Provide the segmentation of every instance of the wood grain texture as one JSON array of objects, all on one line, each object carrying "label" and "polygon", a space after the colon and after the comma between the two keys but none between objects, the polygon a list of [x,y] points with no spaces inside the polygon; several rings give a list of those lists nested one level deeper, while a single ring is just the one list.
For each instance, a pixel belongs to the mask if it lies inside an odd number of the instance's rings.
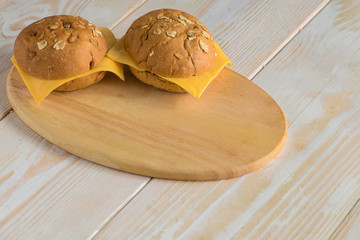
[{"label": "wood grain texture", "polygon": [[[124,19],[116,30],[119,37],[124,30],[126,30],[132,20],[139,16],[141,12],[146,12],[152,9],[151,6],[158,8],[165,6],[180,8],[199,16],[202,21],[215,33],[216,40],[224,47],[226,51],[236,63],[244,66],[244,70],[234,65],[233,69],[240,71],[250,71],[249,75],[243,73],[248,76],[254,75],[258,72],[250,69],[260,69],[272,57],[266,57],[265,63],[261,60],[259,65],[249,65],[246,61],[256,58],[264,53],[271,53],[270,56],[276,54],[280,48],[290,40],[286,34],[290,32],[294,34],[299,31],[309,18],[319,11],[328,1],[239,1],[227,2],[229,7],[223,7],[221,0],[217,3],[213,1],[149,1],[145,6]],[[221,203],[223,198],[229,198],[232,206],[240,208],[232,216],[236,215],[241,209],[245,212],[247,205],[242,202],[243,201],[250,203],[252,198],[256,197],[256,191],[249,191],[252,189],[259,190],[262,183],[258,180],[262,178],[262,171],[253,174],[241,180],[242,181],[246,180],[248,186],[246,191],[241,192],[236,196],[232,197],[234,193],[237,189],[241,189],[244,185],[240,185],[237,180],[231,180],[204,184],[155,180],[153,185],[144,192],[150,194],[154,193],[165,186],[156,182],[167,183],[170,195],[166,195],[162,190],[158,192],[164,196],[168,196],[172,200],[162,207],[160,205],[150,204],[135,205],[143,212],[148,213],[161,214],[159,211],[165,210],[163,214],[164,218],[155,219],[159,226],[152,236],[161,236],[162,232],[160,228],[169,226],[169,229],[163,233],[164,236],[171,235],[180,231],[188,226],[210,205],[214,202],[224,193],[225,194],[217,203]],[[45,141],[45,147],[42,148],[37,142],[34,143],[31,136],[36,134],[20,122],[18,118],[14,117],[8,120],[14,123],[14,127],[10,130],[4,131],[4,136],[6,140],[10,137],[16,146],[26,142],[23,149],[11,151],[6,148],[1,148],[3,154],[2,161],[10,156],[10,160],[5,161],[10,167],[2,167],[0,181],[6,182],[14,174],[12,169],[22,169],[21,165],[23,161],[32,163],[40,159],[51,162],[52,157],[41,157],[44,152],[48,151],[53,146]],[[58,216],[57,219],[62,219],[61,213],[57,212],[58,215],[53,215],[55,209],[51,208],[46,204],[42,207],[22,209],[28,205],[18,204],[17,221],[22,222],[26,216],[28,223],[35,218],[38,222],[38,226],[46,223],[47,219],[41,217],[43,212],[43,207],[50,210],[49,216]],[[6,76],[11,67],[9,59],[11,55],[11,51],[7,53],[1,50],[1,59],[3,59],[6,53],[5,60],[8,61],[7,70],[1,66],[3,76]],[[142,227],[139,232],[150,233],[143,221],[138,221],[135,225]],[[167,207],[178,206],[172,218],[166,217],[169,212]],[[190,209],[195,211],[185,221],[180,217],[187,212],[191,203]],[[23,199],[23,193],[21,192],[32,188],[23,188],[11,199]],[[132,226],[124,224],[128,229],[121,228],[129,237],[129,234],[136,233],[136,229],[131,233]],[[223,15],[229,25],[221,24],[217,24],[219,15]],[[7,22],[7,27],[4,28],[5,35],[9,33],[13,22]],[[278,14],[269,14],[275,12],[267,10],[272,8],[270,2],[278,5],[275,9]],[[127,208],[130,212],[129,221],[133,220],[133,213],[138,210]],[[181,189],[185,190],[190,185],[192,186],[187,195],[182,195]],[[271,23],[274,19],[282,24],[280,29]],[[60,209],[66,208],[67,212],[71,212],[70,206],[56,205]],[[63,222],[60,222],[60,226],[73,230],[75,229],[71,227]],[[35,165],[34,170],[37,174],[41,174],[43,170]],[[285,92],[284,89],[279,89],[276,94],[276,98],[281,98],[281,92]],[[19,7],[15,15],[20,15],[26,11]],[[289,23],[284,16],[288,16],[289,12],[293,13]],[[120,208],[108,206],[114,210],[109,216],[117,212]],[[251,30],[261,23],[264,29]],[[7,195],[3,195],[3,202],[11,196],[11,191]],[[61,197],[61,191],[52,193],[56,197]],[[199,201],[198,194],[202,191],[204,197]],[[11,185],[11,189],[15,189],[21,183]],[[278,46],[278,49],[274,52],[271,46]],[[94,170],[89,176],[95,175],[98,170]],[[247,58],[241,58],[242,54],[247,54]],[[153,218],[147,218],[147,222],[155,220]],[[279,179],[283,176],[286,178],[286,174],[280,174]],[[183,201],[175,201],[177,196]],[[17,159],[19,151],[23,154]],[[42,2],[41,2],[42,6],[50,5]],[[305,108],[306,104],[297,104]],[[46,182],[41,179],[37,178],[39,182]],[[3,124],[2,131],[7,127]],[[175,224],[178,217],[179,225]],[[282,5],[288,11],[283,11]],[[310,97],[307,97],[308,102],[311,102]],[[241,202],[236,203],[236,197]],[[119,207],[124,201],[119,201]],[[27,6],[30,6],[34,2],[30,2]],[[69,197],[77,194],[73,193],[68,196]],[[87,206],[93,207],[91,202]],[[152,211],[145,211],[146,207]],[[300,103],[301,101],[294,100],[294,102]],[[6,117],[14,116],[12,113]],[[27,156],[28,153],[31,158],[21,156]],[[241,50],[236,47],[241,45]],[[294,116],[290,116],[292,119],[297,118]],[[136,200],[142,201],[143,197]],[[180,209],[185,202],[185,207]],[[122,216],[123,221],[127,216]],[[5,103],[1,99],[0,104]],[[160,198],[152,198],[158,201]],[[261,43],[258,48],[257,42]],[[269,47],[270,42],[274,44]],[[164,223],[169,221],[170,225]],[[49,9],[48,6],[42,9]],[[257,11],[256,15],[251,14]],[[327,85],[323,81],[322,85]],[[317,93],[315,91],[309,95]],[[292,109],[288,105],[287,109]],[[281,157],[276,161],[281,161]],[[68,182],[73,182],[70,178]],[[224,214],[229,214],[227,210]],[[203,218],[205,222],[209,220]],[[9,109],[10,108],[6,108],[6,113]],[[40,13],[45,10],[39,10]],[[268,14],[262,14],[267,11]],[[310,83],[304,83],[305,86]],[[65,4],[58,3],[62,6]],[[318,84],[313,82],[310,84]],[[227,225],[226,221],[223,225]],[[20,17],[15,18],[20,20]],[[19,31],[19,26],[16,31]],[[5,62],[1,61],[2,65]],[[5,96],[0,94],[0,97]],[[264,182],[267,179],[263,178]],[[105,188],[108,185],[104,184]],[[274,188],[278,187],[275,184]],[[7,106],[9,106],[6,99]],[[18,216],[25,216],[22,218]],[[298,94],[302,97],[302,94]],[[21,229],[19,235],[21,235]]]},{"label": "wood grain texture", "polygon": [[351,210],[341,224],[333,234],[330,239],[332,240],[337,239],[345,239],[349,240],[356,239],[360,236],[360,199]]},{"label": "wood grain texture", "polygon": [[[4,76],[8,74],[11,67],[10,58],[12,54],[12,44],[18,32],[26,25],[47,15],[67,13],[72,14],[87,15],[92,21],[101,25],[115,23],[139,5],[142,1],[122,1],[121,8],[115,1],[1,1],[0,5],[1,9],[0,20],[1,27],[0,46],[0,119],[6,115],[0,122],[0,239],[84,239],[92,236],[140,190],[149,179],[113,170],[82,160],[69,154],[50,143],[38,135],[24,124],[10,108],[6,97]],[[95,22],[92,17],[96,7],[98,12]],[[111,9],[115,14],[110,14]]]},{"label": "wood grain texture", "polygon": [[249,80],[226,68],[218,76],[207,89],[200,99],[195,98],[189,94],[172,94],[141,83],[128,72],[125,83],[114,75],[107,75],[100,83],[82,90],[67,93],[53,92],[44,101],[37,105],[28,91],[17,70],[13,68],[8,77],[7,86],[8,99],[18,116],[29,126],[46,139],[67,151],[85,159],[120,170],[147,176],[170,179],[191,180],[215,180],[233,178],[257,170],[271,161],[279,152],[284,145],[287,133],[287,122],[281,109],[269,95]]},{"label": "wood grain texture", "polygon": [[0,235],[2,239],[84,239],[89,237],[106,223],[120,208],[124,206],[143,185],[147,183],[147,178],[127,174],[84,161],[53,145],[29,129],[25,132],[25,125],[13,112],[0,122],[0,146],[7,145],[7,151],[0,151],[0,167],[1,171],[0,186]]},{"label": "wood grain texture", "polygon": [[355,10],[359,12],[358,1],[333,1],[256,76],[254,81],[269,92],[286,111],[290,125],[288,141],[278,158],[267,167],[237,179],[201,184],[186,182],[170,182],[154,179],[97,235],[98,239],[124,239],[131,236],[145,237],[151,239],[328,239],[349,212],[360,197],[360,149],[360,107],[359,56],[352,54],[359,51],[359,32],[355,30],[359,23],[352,21]]},{"label": "wood grain texture", "polygon": [[188,0],[183,1],[177,0],[149,0],[122,21],[119,26],[113,29],[116,36],[121,37],[135,19],[151,10],[162,8],[176,8],[184,10],[197,17],[205,24],[224,51],[230,58],[233,62],[231,69],[250,79],[254,77],[291,39],[303,29],[314,16],[320,12],[330,0],[306,0],[296,1],[280,0],[268,1],[234,0],[213,1],[203,0],[196,1]]},{"label": "wood grain texture", "polygon": [[37,20],[50,15],[63,14],[80,15],[91,21],[96,25],[101,26],[112,27],[127,16],[147,0],[126,0],[121,2],[108,0],[80,0],[72,1],[68,0],[52,1],[42,1],[38,0],[22,1],[9,0],[1,3],[0,7],[1,11],[0,20],[0,99],[0,121],[11,109],[6,97],[5,88],[6,77],[12,66],[10,59],[13,54],[13,44],[17,35],[24,27]]}]

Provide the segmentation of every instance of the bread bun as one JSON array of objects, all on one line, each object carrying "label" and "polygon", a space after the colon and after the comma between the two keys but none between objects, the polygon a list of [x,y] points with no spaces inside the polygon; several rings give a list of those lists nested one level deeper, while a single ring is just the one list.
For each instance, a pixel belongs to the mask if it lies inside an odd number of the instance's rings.
[{"label": "bread bun", "polygon": [[[71,77],[85,72],[91,69],[103,59],[107,51],[107,46],[106,41],[99,30],[92,24],[88,21],[80,17],[65,15],[47,17],[29,25],[20,32],[14,44],[14,55],[18,64],[23,71],[33,76],[44,79],[61,79]],[[106,73],[98,72],[71,81],[56,89],[56,90],[67,91],[75,90],[81,88],[91,85],[101,80]]]},{"label": "bread bun", "polygon": [[[130,27],[124,37],[124,48],[140,67],[151,73],[166,77],[171,77],[184,78],[199,75],[213,67],[216,61],[214,41],[208,30],[198,19],[183,11],[171,9],[160,9],[148,13],[137,19]],[[145,82],[145,78],[140,79]],[[155,87],[165,89],[160,86]],[[138,77],[141,74],[137,73]]]},{"label": "bread bun", "polygon": [[78,78],[70,81],[63,84],[57,88],[55,89],[58,91],[71,91],[83,88],[94,84],[102,80],[106,73],[107,72],[101,71],[103,72],[97,72]]},{"label": "bread bun", "polygon": [[183,93],[187,91],[185,90],[176,84],[166,80],[158,76],[147,71],[140,71],[132,67],[129,67],[130,70],[136,78],[143,82],[156,88],[176,93]]}]

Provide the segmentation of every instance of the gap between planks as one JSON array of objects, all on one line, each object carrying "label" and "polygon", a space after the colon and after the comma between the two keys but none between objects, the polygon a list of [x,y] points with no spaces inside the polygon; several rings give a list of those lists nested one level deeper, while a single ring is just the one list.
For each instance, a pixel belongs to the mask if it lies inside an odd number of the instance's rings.
[{"label": "gap between planks", "polygon": [[135,198],[141,191],[141,190],[145,188],[152,179],[153,178],[148,178],[148,180],[146,181],[137,188],[124,202],[123,200],[123,203],[119,205],[119,207],[114,210],[112,214],[107,217],[104,221],[87,239],[87,240],[91,240],[95,238],[98,234],[117,214],[125,207],[131,202],[131,200]]},{"label": "gap between planks", "polygon": [[272,54],[270,54],[268,58],[264,60],[264,63],[259,66],[254,72],[249,75],[249,79],[252,80],[271,62],[271,60],[275,58],[278,53],[280,53],[282,49],[288,45],[294,37],[295,38],[315,17],[333,0],[328,0],[323,2],[321,2],[323,3],[299,25],[299,27],[294,30],[283,42]]},{"label": "gap between planks", "polygon": [[10,114],[13,110],[14,109],[10,108],[6,111],[5,112],[1,117],[0,115],[0,122],[2,120]]},{"label": "gap between planks", "polygon": [[343,239],[345,233],[347,232],[343,232],[347,229],[345,229],[348,225],[351,219],[354,215],[360,208],[360,199],[358,199],[357,202],[356,202],[348,213],[338,226],[337,226],[335,230],[330,237],[329,240],[342,239]]},{"label": "gap between planks", "polygon": [[116,21],[108,27],[110,28],[108,29],[112,29],[114,28],[119,24],[126,18],[130,15],[137,9],[143,5],[147,0],[143,0],[137,3],[130,9],[124,14]]}]

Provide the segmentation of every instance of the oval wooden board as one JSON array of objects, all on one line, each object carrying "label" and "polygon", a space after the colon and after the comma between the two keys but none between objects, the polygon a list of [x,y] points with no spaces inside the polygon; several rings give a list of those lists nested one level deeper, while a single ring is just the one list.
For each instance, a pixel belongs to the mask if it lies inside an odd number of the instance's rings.
[{"label": "oval wooden board", "polygon": [[88,160],[117,169],[142,175],[161,178],[183,180],[214,180],[232,178],[251,172],[267,164],[276,156],[284,145],[287,133],[287,122],[281,109],[269,95],[255,84],[232,70],[225,68],[207,89],[199,100],[188,94],[175,94],[155,89],[136,80],[131,74],[127,73],[125,82],[108,73],[103,81],[90,87],[72,92],[53,92],[37,106],[14,67],[7,77],[7,94],[12,107],[21,119],[32,129],[51,142],[71,153]]}]

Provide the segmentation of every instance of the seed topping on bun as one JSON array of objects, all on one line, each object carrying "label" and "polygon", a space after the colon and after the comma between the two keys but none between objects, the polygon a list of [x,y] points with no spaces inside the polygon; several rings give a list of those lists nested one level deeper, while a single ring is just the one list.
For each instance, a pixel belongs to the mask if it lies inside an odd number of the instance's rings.
[{"label": "seed topping on bun", "polygon": [[179,10],[169,9],[160,9],[148,13],[137,19],[130,27],[124,37],[124,48],[140,67],[151,73],[166,77],[182,78],[200,75],[214,66],[216,59],[216,52],[213,39],[207,28],[196,18],[187,13]]}]

